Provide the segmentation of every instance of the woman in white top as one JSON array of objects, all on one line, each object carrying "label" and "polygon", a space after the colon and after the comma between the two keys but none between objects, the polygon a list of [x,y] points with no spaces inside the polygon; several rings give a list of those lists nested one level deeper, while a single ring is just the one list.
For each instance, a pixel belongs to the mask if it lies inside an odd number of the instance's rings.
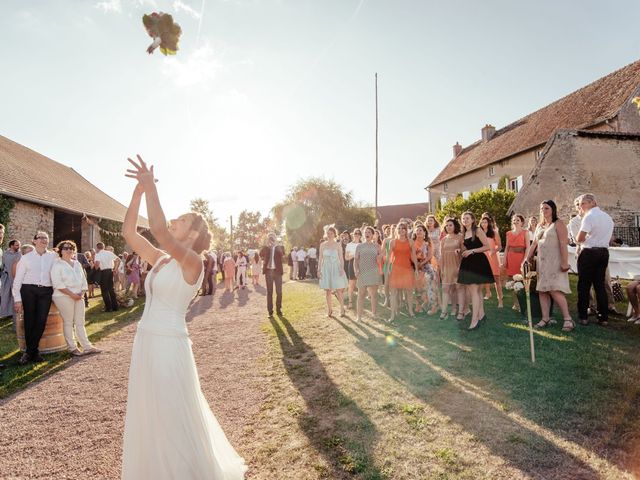
[{"label": "woman in white top", "polygon": [[[82,295],[88,288],[87,282],[83,267],[74,257],[76,253],[76,246],[74,242],[67,240],[59,243],[57,248],[60,258],[55,261],[51,270],[51,278],[54,291],[52,298],[63,319],[63,333],[68,347],[72,355],[79,356],[86,354],[96,353],[100,351],[92,345],[87,336],[85,328],[85,307]],[[74,326],[76,335],[83,351],[79,350],[74,339]]]},{"label": "woman in white top", "polygon": [[244,290],[246,287],[246,277],[247,263],[247,259],[242,251],[238,251],[236,263],[236,287],[240,287]]},{"label": "woman in white top", "polygon": [[348,308],[352,309],[352,298],[353,294],[356,289],[357,278],[355,273],[355,269],[354,265],[356,249],[361,242],[362,236],[361,228],[356,228],[352,233],[353,241],[347,244],[344,253],[344,257],[346,264],[346,272],[348,280],[348,292],[347,294]]}]

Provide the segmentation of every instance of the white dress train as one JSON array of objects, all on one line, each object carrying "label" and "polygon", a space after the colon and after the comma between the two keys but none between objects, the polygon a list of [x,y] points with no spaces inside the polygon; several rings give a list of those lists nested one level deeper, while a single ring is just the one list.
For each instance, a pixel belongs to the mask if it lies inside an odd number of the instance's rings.
[{"label": "white dress train", "polygon": [[172,259],[156,272],[150,272],[145,283],[146,301],[144,312],[138,326],[133,345],[129,377],[123,451],[122,480],[129,480],[206,480],[242,480],[247,469],[244,461],[235,451],[212,412],[202,392],[186,326],[185,314],[202,281],[202,273],[195,285],[189,285],[183,278],[181,268],[177,261]]}]

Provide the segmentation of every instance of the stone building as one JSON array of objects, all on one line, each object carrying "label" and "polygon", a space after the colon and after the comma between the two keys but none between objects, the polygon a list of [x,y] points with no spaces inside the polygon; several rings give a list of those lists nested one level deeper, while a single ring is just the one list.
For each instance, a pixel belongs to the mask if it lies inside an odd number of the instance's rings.
[{"label": "stone building", "polygon": [[558,130],[544,148],[540,157],[511,207],[511,211],[521,213],[526,216],[538,215],[540,202],[551,199],[557,203],[559,217],[567,221],[574,212],[573,201],[580,194],[589,192],[596,196],[599,206],[613,217],[616,227],[616,234],[624,238],[626,242],[632,245],[638,245],[638,226],[640,226],[640,178],[636,174],[640,169],[640,133],[630,133],[578,130]]},{"label": "stone building", "polygon": [[[48,233],[54,246],[60,240],[69,239],[74,240],[81,250],[87,250],[101,240],[101,228],[98,224],[100,220],[110,220],[122,222],[127,208],[100,190],[71,168],[61,164],[0,135],[0,195],[13,199],[16,206],[10,211],[5,240],[16,238],[24,243],[31,241],[36,231],[41,230]],[[144,228],[148,228],[148,221],[139,216],[139,225]]]},{"label": "stone building", "polygon": [[[640,95],[640,60],[606,76],[500,129],[487,125],[481,129],[481,139],[465,147],[457,143],[453,148],[453,158],[427,187],[429,202],[433,210],[438,203],[442,204],[458,195],[465,197],[474,192],[487,187],[495,189],[503,176],[508,178],[507,187],[517,192],[521,189],[539,160],[546,145],[559,129],[617,132],[640,132],[640,118],[635,105],[631,103],[633,97]],[[588,169],[584,175],[591,175]]]}]

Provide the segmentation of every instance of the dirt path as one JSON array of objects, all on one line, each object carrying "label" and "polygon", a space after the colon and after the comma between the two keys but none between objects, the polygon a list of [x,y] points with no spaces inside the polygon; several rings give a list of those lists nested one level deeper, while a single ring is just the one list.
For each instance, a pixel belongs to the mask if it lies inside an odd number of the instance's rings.
[{"label": "dirt path", "polygon": [[[128,370],[135,325],[131,324],[98,344],[104,353],[73,361],[69,367],[5,400],[0,403],[0,478],[5,479],[120,479],[122,438],[126,403]],[[241,455],[250,456],[242,451],[241,440],[247,426],[260,408],[266,395],[259,360],[265,353],[268,344],[260,326],[265,317],[264,289],[249,289],[230,295],[219,289],[214,296],[198,297],[192,306],[187,319],[203,391],[224,430]]]}]

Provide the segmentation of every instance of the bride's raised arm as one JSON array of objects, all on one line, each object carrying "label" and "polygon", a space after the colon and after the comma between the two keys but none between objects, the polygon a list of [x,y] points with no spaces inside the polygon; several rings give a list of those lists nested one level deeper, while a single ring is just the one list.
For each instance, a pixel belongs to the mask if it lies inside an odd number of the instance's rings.
[{"label": "bride's raised arm", "polygon": [[144,237],[137,232],[137,222],[141,200],[144,191],[142,186],[139,182],[134,189],[131,201],[126,213],[122,229],[122,232],[127,244],[145,260],[154,265],[163,252],[155,247]]},{"label": "bride's raised arm", "polygon": [[190,283],[196,282],[202,269],[202,261],[200,256],[193,250],[174,237],[168,229],[166,217],[161,207],[153,173],[153,165],[149,169],[141,157],[137,155],[138,163],[130,159],[127,160],[134,166],[135,170],[127,169],[128,177],[137,179],[142,186],[145,195],[149,222],[152,233],[164,251],[179,262],[182,268],[185,279]]}]

